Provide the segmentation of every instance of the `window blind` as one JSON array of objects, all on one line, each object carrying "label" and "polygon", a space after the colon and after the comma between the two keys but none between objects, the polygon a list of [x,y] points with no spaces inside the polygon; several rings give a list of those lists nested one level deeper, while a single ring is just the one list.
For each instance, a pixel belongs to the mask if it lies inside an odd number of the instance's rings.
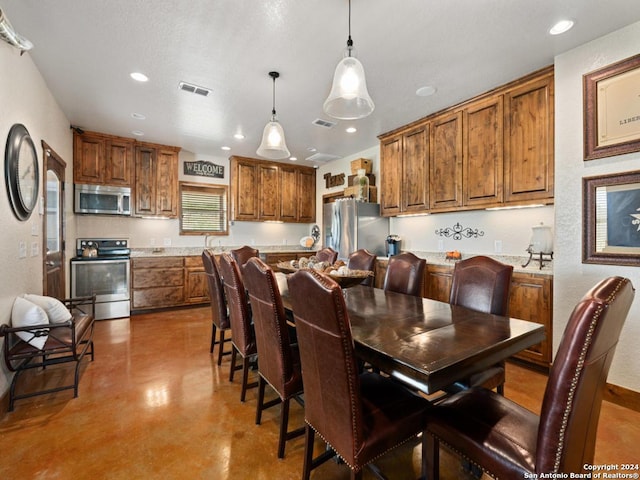
[{"label": "window blind", "polygon": [[227,186],[210,186],[187,184],[181,183],[180,188],[180,196],[181,208],[180,223],[181,233],[186,234],[228,234],[227,209]]}]

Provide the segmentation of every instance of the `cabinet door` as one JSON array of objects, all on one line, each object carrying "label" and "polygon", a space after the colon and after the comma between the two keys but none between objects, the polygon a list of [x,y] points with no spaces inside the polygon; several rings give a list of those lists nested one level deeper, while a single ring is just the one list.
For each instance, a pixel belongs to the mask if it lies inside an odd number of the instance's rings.
[{"label": "cabinet door", "polygon": [[102,184],[104,180],[105,160],[105,141],[103,137],[94,136],[88,133],[78,134],[74,132],[74,160],[73,158],[74,180],[75,183],[94,184]]},{"label": "cabinet door", "polygon": [[315,222],[316,216],[316,205],[315,201],[316,185],[316,174],[314,169],[298,170],[298,191],[297,195],[298,205],[298,221],[302,223],[311,223]]},{"label": "cabinet door", "polygon": [[298,197],[299,193],[298,184],[298,168],[284,166],[279,168],[280,182],[280,204],[279,219],[284,222],[296,222],[298,219]]},{"label": "cabinet door", "polygon": [[258,216],[259,220],[279,220],[280,200],[279,175],[279,168],[274,165],[258,165],[259,179],[259,214]]},{"label": "cabinet door", "polygon": [[178,213],[178,209],[177,205],[178,201],[177,186],[178,162],[178,153],[171,150],[164,150],[160,149],[157,151],[156,174],[156,180],[157,184],[156,195],[156,215],[173,218],[177,217]]},{"label": "cabinet door", "polygon": [[402,205],[401,210],[404,212],[416,212],[427,211],[429,208],[429,200],[428,196],[429,188],[429,126],[426,124],[418,128],[404,134],[402,140],[402,182],[401,186],[402,194]]},{"label": "cabinet door", "polygon": [[503,200],[503,97],[501,95],[472,105],[464,110],[464,154],[463,158],[464,172],[464,206],[498,206]]},{"label": "cabinet door", "polygon": [[203,303],[209,301],[209,297],[208,282],[204,268],[185,268],[185,303]]},{"label": "cabinet door", "polygon": [[546,339],[539,344],[532,346],[515,356],[545,367],[549,367],[551,360],[552,330],[552,279],[520,273],[514,273],[512,279],[509,306],[509,316],[538,323],[545,326]]},{"label": "cabinet door", "polygon": [[132,187],[132,178],[134,170],[133,165],[133,142],[119,139],[109,139],[106,143],[106,149],[107,157],[104,184]]},{"label": "cabinet door", "polygon": [[431,299],[448,303],[450,298],[450,294],[453,272],[453,268],[448,266],[431,265],[427,265],[425,283],[425,297]]},{"label": "cabinet door", "polygon": [[259,183],[258,168],[257,164],[243,161],[232,160],[233,190],[234,207],[232,215],[232,220],[258,220],[258,197]]},{"label": "cabinet door", "polygon": [[381,179],[380,197],[381,213],[384,216],[392,216],[401,213],[401,192],[402,164],[402,136],[396,136],[391,138],[383,140],[380,146],[381,163],[380,167]]},{"label": "cabinet door", "polygon": [[135,176],[135,215],[156,215],[156,159],[157,153],[155,148],[143,146],[136,146]]},{"label": "cabinet door", "polygon": [[538,199],[553,198],[554,160],[554,148],[553,144],[554,126],[553,73],[511,90],[505,94],[505,202],[514,202]]},{"label": "cabinet door", "polygon": [[456,112],[434,118],[431,124],[430,187],[430,204],[431,210],[451,210],[462,205],[462,117],[462,112]]}]

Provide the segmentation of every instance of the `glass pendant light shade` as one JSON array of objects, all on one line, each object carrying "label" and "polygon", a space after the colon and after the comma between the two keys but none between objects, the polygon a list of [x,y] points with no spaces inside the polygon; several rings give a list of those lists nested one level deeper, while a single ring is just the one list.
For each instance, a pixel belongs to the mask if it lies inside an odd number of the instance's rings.
[{"label": "glass pendant light shade", "polygon": [[273,104],[271,121],[267,123],[264,129],[261,143],[256,152],[259,156],[271,159],[283,159],[290,156],[290,152],[286,145],[284,131],[277,119],[275,105],[275,81],[279,76],[279,72],[269,72],[269,76],[273,79]]},{"label": "glass pendant light shade", "polygon": [[270,159],[283,159],[290,156],[290,152],[287,148],[284,135],[284,131],[281,125],[274,116],[273,116],[271,121],[267,123],[264,129],[261,143],[257,151],[257,155]]},{"label": "glass pendant light shade", "polygon": [[345,56],[338,64],[335,71],[332,87],[330,93],[323,106],[325,113],[330,116],[338,119],[347,120],[351,120],[363,118],[372,113],[375,107],[374,103],[369,94],[367,89],[364,69],[360,61],[355,57],[350,55],[349,48]]}]

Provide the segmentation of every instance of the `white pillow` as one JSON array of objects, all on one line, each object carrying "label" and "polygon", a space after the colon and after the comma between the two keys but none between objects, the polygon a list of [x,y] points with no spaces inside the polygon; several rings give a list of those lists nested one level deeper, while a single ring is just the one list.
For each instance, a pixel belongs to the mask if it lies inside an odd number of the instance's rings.
[{"label": "white pillow", "polygon": [[30,294],[25,294],[24,298],[44,309],[48,317],[50,323],[62,323],[71,319],[72,315],[62,302],[57,299],[52,297]]},{"label": "white pillow", "polygon": [[[17,297],[14,302],[12,310],[12,327],[26,327],[45,324],[49,324],[46,312],[39,306],[21,297]],[[41,336],[34,336],[34,333],[27,331],[22,332],[15,332],[20,338],[34,347],[41,350],[44,346],[48,338],[48,334]]]}]

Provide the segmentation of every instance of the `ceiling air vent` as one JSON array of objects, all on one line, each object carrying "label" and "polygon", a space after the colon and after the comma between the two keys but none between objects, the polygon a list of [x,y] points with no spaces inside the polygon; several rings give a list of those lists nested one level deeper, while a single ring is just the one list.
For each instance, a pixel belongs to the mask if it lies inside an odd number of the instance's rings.
[{"label": "ceiling air vent", "polygon": [[305,159],[305,160],[310,162],[323,163],[329,162],[337,159],[342,158],[341,157],[334,155],[322,153],[316,153]]},{"label": "ceiling air vent", "polygon": [[179,82],[179,88],[184,91],[206,97],[210,94],[212,90],[207,88],[198,86],[184,82]]},{"label": "ceiling air vent", "polygon": [[325,128],[332,128],[337,124],[334,122],[317,118],[311,123],[314,125]]}]

